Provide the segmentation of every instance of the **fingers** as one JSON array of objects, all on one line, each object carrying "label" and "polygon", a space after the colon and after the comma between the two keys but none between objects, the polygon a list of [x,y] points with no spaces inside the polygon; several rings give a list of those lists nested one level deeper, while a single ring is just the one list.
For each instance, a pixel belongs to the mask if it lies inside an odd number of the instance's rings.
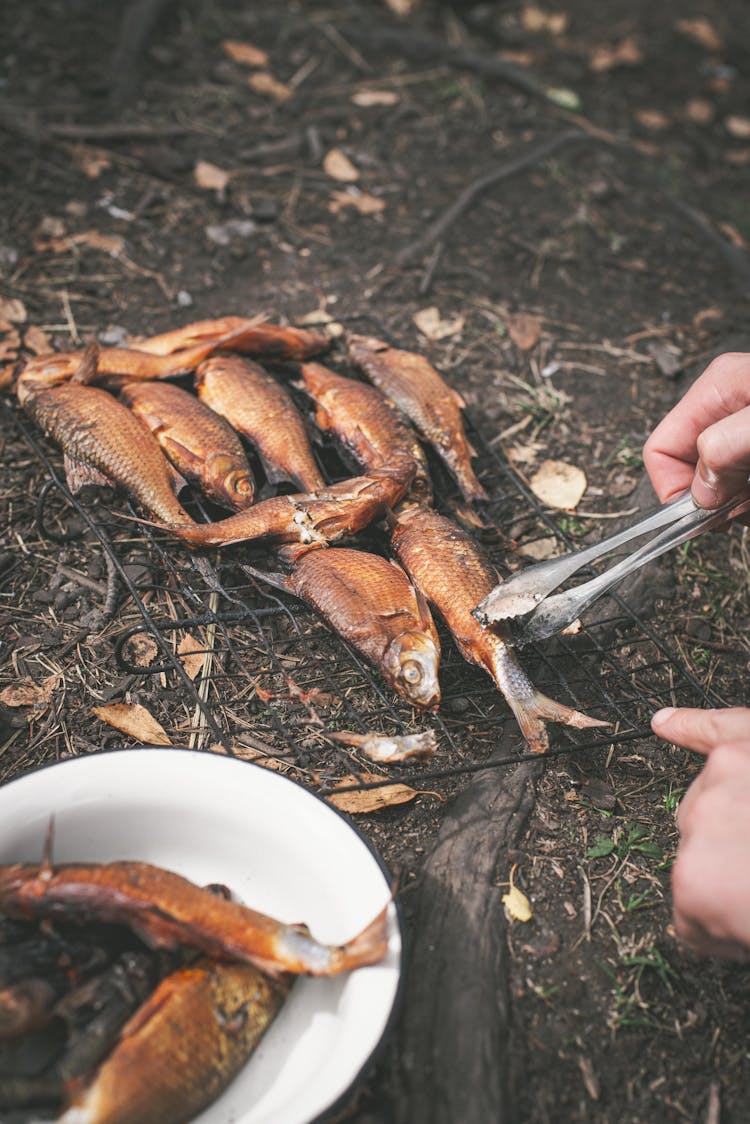
[{"label": "fingers", "polygon": [[[644,462],[656,492],[663,502],[691,485],[699,458],[698,439],[706,430],[750,406],[750,353],[727,353],[714,360],[654,431],[644,447]],[[710,448],[707,468],[717,471],[716,459],[722,460],[722,433],[709,439]],[[715,485],[709,473],[708,491],[699,491],[695,498],[700,505],[713,506],[724,501],[713,498]],[[719,464],[719,489],[723,486],[724,466]],[[732,437],[733,444],[742,439],[735,433]],[[738,472],[744,470],[735,464]],[[725,498],[732,497],[730,491]]]},{"label": "fingers", "polygon": [[652,728],[658,736],[681,747],[708,755],[714,747],[744,741],[750,746],[750,708],[737,707],[717,709],[681,708],[666,708],[656,712],[651,719]]},{"label": "fingers", "polygon": [[[746,489],[750,472],[750,407],[746,407],[708,427],[697,438],[697,449],[699,458],[692,486],[693,497],[698,506],[710,508],[720,505]],[[750,383],[750,369],[747,377]]]}]

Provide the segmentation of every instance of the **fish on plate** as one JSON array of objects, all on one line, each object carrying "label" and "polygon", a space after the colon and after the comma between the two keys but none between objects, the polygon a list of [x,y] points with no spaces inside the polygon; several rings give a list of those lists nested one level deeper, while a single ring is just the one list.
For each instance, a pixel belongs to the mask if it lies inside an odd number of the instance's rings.
[{"label": "fish on plate", "polygon": [[405,495],[414,476],[415,464],[411,458],[403,457],[365,475],[331,485],[325,485],[317,492],[280,495],[260,502],[246,510],[224,519],[208,523],[159,524],[159,529],[179,539],[190,547],[225,546],[241,542],[262,541],[275,546],[298,544],[305,546],[322,546],[353,535],[385,516]]},{"label": "fish on plate", "polygon": [[546,722],[556,722],[580,728],[610,725],[549,698],[536,689],[520,664],[511,644],[510,634],[492,633],[483,628],[472,615],[472,610],[498,583],[498,573],[469,534],[447,518],[428,508],[415,506],[400,511],[393,519],[392,543],[395,554],[418,589],[445,621],[463,657],[483,668],[492,678],[508,702],[531,749],[536,752],[545,752],[549,745]]},{"label": "fish on plate", "polygon": [[338,374],[318,362],[307,362],[300,365],[301,386],[316,404],[316,423],[322,431],[331,433],[364,469],[376,468],[401,455],[411,456],[416,462],[415,480],[409,492],[421,502],[429,504],[432,500],[432,489],[426,457],[415,432],[407,419],[378,388]]},{"label": "fish on plate", "polygon": [[252,356],[290,360],[301,360],[328,351],[332,341],[328,335],[313,330],[277,325],[267,322],[264,317],[225,316],[221,318],[197,321],[155,336],[133,340],[131,347],[156,355],[166,355],[197,345],[230,337],[230,343],[219,343],[217,350],[225,348]]},{"label": "fish on plate", "polygon": [[123,1028],[114,1048],[87,1084],[74,1090],[68,1109],[59,1118],[59,1124],[141,1124],[146,1121],[173,1124],[189,1121],[220,1095],[247,1061],[284,1002],[289,986],[288,976],[271,979],[250,964],[201,960],[167,976]]},{"label": "fish on plate", "polygon": [[120,399],[152,432],[164,453],[182,477],[193,484],[218,505],[238,511],[244,510],[254,502],[255,486],[251,467],[240,439],[228,422],[193,395],[174,384],[163,382],[128,383],[119,394]]},{"label": "fish on plate", "polygon": [[328,976],[381,961],[387,952],[386,910],[378,914],[362,932],[340,947],[320,944],[304,924],[286,924],[198,886],[178,874],[150,864],[135,861],[51,865],[46,859],[40,864],[13,864],[0,867],[0,911],[14,918],[60,919],[84,925],[96,921],[126,925],[152,948],[188,946],[218,958],[228,958],[250,963],[273,975],[288,972],[318,976]]},{"label": "fish on plate", "polygon": [[205,404],[227,420],[233,428],[247,438],[258,452],[270,483],[289,481],[300,489],[312,492],[324,486],[324,481],[313,454],[304,420],[287,392],[259,365],[251,360],[235,356],[214,356],[198,366],[195,382],[199,397]]},{"label": "fish on plate", "polygon": [[[371,663],[400,696],[420,709],[437,709],[440,699],[439,681],[440,641],[427,604],[399,565],[378,555],[347,548],[309,551],[296,560],[289,576],[272,575],[273,582],[315,608],[335,631]],[[257,574],[268,581],[270,575]]]},{"label": "fish on plate", "polygon": [[349,333],[347,338],[348,354],[354,365],[413,422],[417,430],[443,460],[457,481],[463,497],[469,502],[488,499],[487,492],[476,477],[470,459],[475,453],[467,438],[461,413],[466,404],[460,394],[446,383],[426,358],[418,353],[397,349],[378,339]]},{"label": "fish on plate", "polygon": [[106,391],[93,386],[69,383],[29,395],[24,402],[24,408],[46,435],[62,448],[65,455],[65,471],[72,492],[90,483],[119,487],[129,495],[147,515],[162,523],[192,523],[190,517],[175,496],[172,471],[155,438],[131,412]]}]

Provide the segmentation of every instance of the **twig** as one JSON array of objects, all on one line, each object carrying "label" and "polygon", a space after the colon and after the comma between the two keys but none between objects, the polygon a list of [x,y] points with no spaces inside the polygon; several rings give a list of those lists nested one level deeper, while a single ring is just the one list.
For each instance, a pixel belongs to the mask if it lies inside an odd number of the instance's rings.
[{"label": "twig", "polygon": [[189,749],[202,748],[206,736],[206,723],[205,706],[207,702],[211,681],[211,674],[215,649],[216,624],[215,617],[219,601],[219,595],[216,590],[212,590],[209,595],[209,609],[213,619],[209,623],[206,628],[206,648],[203,665],[201,671],[201,679],[198,690],[198,694],[201,704],[196,705],[189,742]]},{"label": "twig", "polygon": [[114,122],[102,124],[72,123],[47,124],[46,129],[54,137],[72,140],[118,140],[137,139],[144,140],[187,135],[194,130],[189,126],[134,123],[121,123]]},{"label": "twig", "polygon": [[424,296],[428,294],[432,286],[436,270],[443,252],[444,244],[442,241],[438,241],[435,245],[432,253],[429,258],[422,278],[420,282],[418,291],[420,296]]},{"label": "twig", "polygon": [[326,23],[321,26],[321,31],[338,50],[361,72],[367,74],[371,74],[373,68],[363,57],[332,24]]},{"label": "twig", "polygon": [[476,201],[486,190],[502,180],[510,177],[545,159],[562,148],[572,144],[599,140],[580,129],[567,130],[528,149],[520,155],[494,168],[464,188],[455,201],[428,229],[424,235],[401,251],[395,259],[399,266],[407,265],[437,242],[442,240],[449,229]]}]

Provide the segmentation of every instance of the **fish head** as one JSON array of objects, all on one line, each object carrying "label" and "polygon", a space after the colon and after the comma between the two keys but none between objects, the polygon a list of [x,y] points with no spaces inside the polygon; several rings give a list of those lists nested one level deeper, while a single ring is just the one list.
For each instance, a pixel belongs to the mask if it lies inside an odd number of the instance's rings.
[{"label": "fish head", "polygon": [[386,651],[383,663],[384,672],[398,693],[414,705],[424,709],[436,709],[440,701],[440,689],[438,677],[439,659],[439,650],[432,637],[421,631],[415,630],[402,633],[394,640]]},{"label": "fish head", "polygon": [[209,456],[207,489],[217,502],[234,510],[243,510],[253,504],[255,493],[254,481],[246,466],[240,464],[230,455],[220,453]]}]

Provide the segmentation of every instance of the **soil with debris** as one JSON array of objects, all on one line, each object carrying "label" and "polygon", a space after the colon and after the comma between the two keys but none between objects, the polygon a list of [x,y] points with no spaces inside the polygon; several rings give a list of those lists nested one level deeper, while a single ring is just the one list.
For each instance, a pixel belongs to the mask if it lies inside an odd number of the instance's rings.
[{"label": "soil with debris", "polygon": [[[7,385],[15,356],[162,331],[192,319],[260,311],[290,323],[335,322],[424,351],[465,398],[484,458],[477,466],[504,517],[503,537],[482,533],[500,562],[544,553],[557,536],[575,544],[595,540],[632,515],[646,495],[640,452],[649,431],[711,358],[724,350],[749,350],[750,21],[744,0],[667,4],[573,0],[553,8],[507,3],[401,4],[359,0],[266,5],[39,0],[34,5],[8,0],[0,73],[0,357]],[[361,1122],[506,1119],[526,1122],[740,1121],[747,1118],[749,971],[694,959],[677,945],[671,927],[669,872],[677,841],[674,807],[701,763],[645,735],[597,748],[554,754],[533,774],[534,802],[478,889],[498,902],[496,938],[507,956],[504,1053],[482,1062],[505,1086],[492,1116],[481,1116],[467,1080],[459,1109],[440,1086],[463,1081],[449,1066],[413,1064],[414,1034],[453,1037],[481,1056],[485,1031],[464,1008],[435,1031],[431,1010],[404,1008],[376,1064],[361,1078],[337,1118]],[[411,714],[376,695],[361,667],[337,664],[337,644],[313,617],[281,618],[261,636],[246,623],[210,633],[200,613],[219,596],[183,552],[178,572],[152,542],[111,516],[120,501],[87,496],[83,510],[119,542],[122,571],[114,584],[100,539],[53,494],[35,518],[48,467],[24,437],[10,393],[2,417],[3,542],[0,551],[0,782],[47,762],[133,742],[91,709],[139,703],[152,723],[148,736],[220,750],[223,735],[241,757],[277,750],[276,764],[306,785],[379,768],[320,736],[325,727],[421,728]],[[559,678],[602,718],[599,676],[637,729],[656,706],[676,701],[742,704],[748,667],[748,545],[739,528],[684,547],[626,595],[635,621],[603,629],[607,649],[550,645],[537,670]],[[355,820],[396,872],[412,956],[406,978],[431,980],[435,990],[474,953],[474,931],[440,963],[420,927],[433,893],[429,860],[457,817],[477,763],[522,748],[506,707],[481,672],[448,653],[439,758],[409,770],[420,795]],[[524,508],[523,492],[497,493],[503,478],[489,457],[501,457],[528,485],[546,460],[562,460],[586,473],[586,492],[574,510]],[[143,632],[141,609],[183,624],[162,670],[152,673],[159,645]],[[501,906],[511,874],[534,911],[531,921],[505,920]],[[240,555],[230,553],[223,574],[240,597]],[[312,674],[298,654],[302,639],[323,668]],[[199,707],[186,688],[214,677]],[[61,465],[58,451],[40,442],[53,467]]]}]

